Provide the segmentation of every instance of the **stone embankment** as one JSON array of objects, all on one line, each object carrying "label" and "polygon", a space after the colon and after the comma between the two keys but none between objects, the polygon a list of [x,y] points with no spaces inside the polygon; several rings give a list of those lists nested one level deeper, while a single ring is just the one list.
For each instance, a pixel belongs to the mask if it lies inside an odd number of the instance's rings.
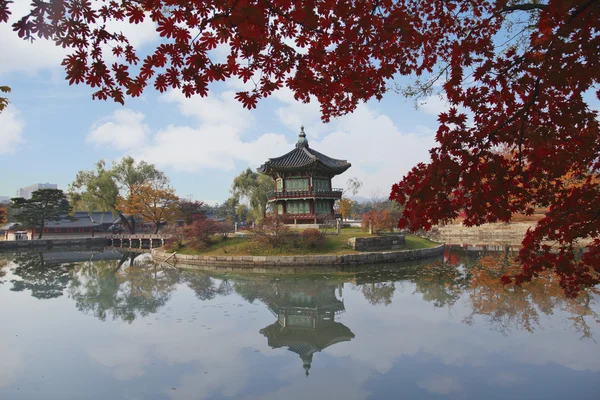
[{"label": "stone embankment", "polygon": [[528,229],[535,226],[535,222],[518,222],[516,223],[496,223],[486,224],[476,227],[466,227],[459,223],[436,227],[431,231],[425,235],[432,240],[449,244],[478,244],[501,245],[519,245],[524,237]]},{"label": "stone embankment", "polygon": [[348,240],[349,245],[356,251],[371,251],[394,250],[401,249],[405,243],[405,235],[401,234],[397,234],[395,235],[367,237],[356,237]]},{"label": "stone embankment", "polygon": [[224,270],[238,272],[257,272],[280,271],[301,272],[306,268],[319,267],[319,271],[336,271],[343,270],[343,266],[391,263],[434,257],[442,255],[444,251],[444,244],[432,248],[409,250],[358,253],[354,254],[332,255],[277,256],[212,256],[190,255],[178,255],[174,253],[168,253],[161,249],[152,249],[152,259],[158,263],[169,263],[179,268],[205,270]]},{"label": "stone embankment", "polygon": [[106,239],[99,237],[97,238],[76,238],[31,240],[7,241],[0,241],[0,251],[7,250],[12,250],[36,248],[68,247],[82,247],[86,248],[91,247],[104,247]]}]

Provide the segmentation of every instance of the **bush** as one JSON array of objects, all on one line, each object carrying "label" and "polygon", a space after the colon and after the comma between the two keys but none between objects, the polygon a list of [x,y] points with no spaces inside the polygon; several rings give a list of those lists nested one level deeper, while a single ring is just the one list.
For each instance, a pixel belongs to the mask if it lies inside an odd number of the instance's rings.
[{"label": "bush", "polygon": [[283,219],[276,215],[272,216],[267,216],[262,222],[250,230],[254,233],[254,240],[262,244],[266,244],[272,247],[281,247],[292,246],[296,247],[297,245],[298,234],[295,232],[291,232],[288,226],[283,223]]},{"label": "bush", "polygon": [[203,215],[196,217],[192,223],[184,228],[185,232],[185,236],[191,248],[198,250],[203,249],[210,245],[212,236],[217,233],[218,229],[217,223]]},{"label": "bush", "polygon": [[318,247],[324,243],[325,237],[318,229],[310,228],[302,231],[300,235],[301,237],[301,241],[303,246],[309,248],[314,248]]},{"label": "bush", "polygon": [[216,225],[216,233],[220,236],[222,240],[224,240],[228,238],[230,233],[234,232],[233,224],[232,223],[223,221],[224,222],[217,222]]},{"label": "bush", "polygon": [[176,225],[169,225],[163,229],[163,233],[168,236],[167,243],[166,241],[165,249],[169,251],[177,251],[183,248],[186,237],[186,233],[184,228],[180,226]]}]

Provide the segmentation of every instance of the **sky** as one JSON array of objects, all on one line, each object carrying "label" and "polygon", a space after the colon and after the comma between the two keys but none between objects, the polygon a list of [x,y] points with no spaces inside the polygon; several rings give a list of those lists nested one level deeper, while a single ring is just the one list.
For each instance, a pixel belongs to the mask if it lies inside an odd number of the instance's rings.
[{"label": "sky", "polygon": [[[166,173],[179,196],[212,203],[223,201],[228,197],[233,178],[248,167],[255,169],[269,158],[277,157],[293,149],[301,126],[304,125],[310,147],[331,157],[348,160],[353,167],[333,180],[333,187],[345,188],[348,179],[355,177],[364,183],[358,195],[365,198],[387,197],[392,186],[417,163],[429,161],[429,149],[433,147],[438,114],[446,108],[444,102],[435,94],[416,109],[413,101],[391,92],[382,100],[361,104],[355,112],[325,124],[321,122],[318,102],[303,104],[295,101],[291,91],[284,88],[268,99],[259,102],[257,109],[245,110],[233,97],[244,86],[236,80],[211,86],[209,96],[188,98],[173,90],[160,94],[149,87],[140,98],[126,100],[125,105],[91,99],[92,89],[83,85],[69,86],[60,63],[67,52],[52,43],[40,40],[31,43],[20,40],[7,24],[0,24],[0,85],[11,86],[10,105],[0,116],[0,196],[14,196],[18,188],[37,183],[54,183],[66,191],[79,170],[92,169],[98,160],[103,159],[110,163],[127,155],[154,164]],[[158,37],[151,22],[135,26],[124,25],[120,28],[142,52],[158,44]],[[14,15],[20,15],[29,2],[17,2],[13,7]],[[212,56],[219,59],[224,53],[218,47]]]}]

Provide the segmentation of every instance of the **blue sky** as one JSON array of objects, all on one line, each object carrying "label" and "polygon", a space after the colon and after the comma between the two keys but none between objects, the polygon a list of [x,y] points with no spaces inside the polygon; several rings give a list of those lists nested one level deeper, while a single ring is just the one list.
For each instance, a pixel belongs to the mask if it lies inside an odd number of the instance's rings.
[{"label": "blue sky", "polygon": [[[92,89],[85,86],[68,86],[60,64],[65,52],[48,42],[40,41],[31,44],[18,39],[7,24],[1,24],[0,33],[0,84],[11,86],[10,105],[0,116],[0,196],[13,196],[18,188],[35,183],[51,182],[66,190],[79,170],[92,168],[99,158],[111,162],[127,155],[153,163],[166,172],[178,195],[211,202],[226,200],[233,177],[247,167],[255,169],[269,157],[277,157],[292,149],[300,128],[304,124],[311,147],[332,157],[346,159],[352,163],[352,168],[334,180],[334,187],[345,187],[349,178],[356,177],[365,183],[359,195],[364,197],[387,196],[391,185],[396,182],[417,162],[428,160],[428,150],[433,146],[437,114],[445,108],[443,102],[435,95],[417,110],[412,101],[390,92],[383,101],[363,104],[352,114],[326,124],[321,124],[318,103],[302,104],[295,101],[287,89],[281,90],[251,111],[245,110],[232,97],[243,85],[238,80],[212,86],[209,97],[187,99],[175,90],[162,94],[149,89],[141,98],[127,99],[125,106],[91,99]],[[142,50],[158,43],[152,24],[139,26],[124,26],[123,30]],[[25,1],[13,8],[27,6]],[[213,56],[220,57],[218,48]]]}]

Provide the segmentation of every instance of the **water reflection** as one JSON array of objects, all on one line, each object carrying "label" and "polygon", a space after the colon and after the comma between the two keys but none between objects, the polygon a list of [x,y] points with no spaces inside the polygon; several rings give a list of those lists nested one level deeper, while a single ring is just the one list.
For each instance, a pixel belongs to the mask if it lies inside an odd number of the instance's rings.
[{"label": "water reflection", "polygon": [[75,302],[77,309],[83,313],[92,315],[103,321],[110,315],[113,320],[119,319],[130,323],[138,317],[156,313],[158,309],[166,304],[182,276],[176,271],[168,269],[161,269],[148,261],[136,265],[135,259],[139,254],[124,254],[119,260],[107,260],[83,263],[77,266],[72,273],[72,282],[68,290],[69,295]]},{"label": "water reflection", "polygon": [[345,312],[344,302],[336,297],[336,289],[342,295],[342,285],[329,284],[325,282],[302,279],[297,279],[290,281],[251,282],[247,281],[238,282],[235,287],[237,292],[250,301],[258,299],[264,303],[276,318],[275,322],[259,331],[267,338],[268,344],[271,348],[286,348],[300,357],[306,375],[308,377],[314,354],[334,344],[352,340],[355,336],[350,329],[343,324],[335,321],[335,316]]},{"label": "water reflection", "polygon": [[60,261],[56,261],[52,258],[48,258],[42,253],[35,253],[33,254],[19,254],[14,257],[13,262],[17,266],[12,273],[20,279],[11,279],[12,291],[22,291],[26,290],[30,291],[32,296],[38,299],[50,299],[62,296],[64,291],[71,280],[71,272],[75,265],[74,263],[65,263]]},{"label": "water reflection", "polygon": [[[350,273],[308,276],[211,274],[177,270],[152,264],[146,255],[109,253],[93,254],[36,253],[5,256],[3,272],[7,285],[0,285],[0,302],[17,306],[0,308],[0,317],[11,322],[0,327],[0,398],[20,399],[55,398],[290,398],[331,398],[331,390],[340,398],[397,398],[400,392],[411,398],[559,398],[565,393],[545,376],[566,376],[579,382],[572,390],[578,398],[592,398],[600,374],[599,349],[593,340],[598,331],[600,292],[590,288],[577,299],[566,299],[551,273],[519,288],[506,288],[497,279],[515,266],[511,252],[464,252],[453,249],[444,259],[392,266],[365,268]],[[38,376],[52,374],[52,382],[76,381],[87,382],[79,388],[53,386]],[[53,340],[52,347],[45,347],[37,327],[44,326]]]}]

